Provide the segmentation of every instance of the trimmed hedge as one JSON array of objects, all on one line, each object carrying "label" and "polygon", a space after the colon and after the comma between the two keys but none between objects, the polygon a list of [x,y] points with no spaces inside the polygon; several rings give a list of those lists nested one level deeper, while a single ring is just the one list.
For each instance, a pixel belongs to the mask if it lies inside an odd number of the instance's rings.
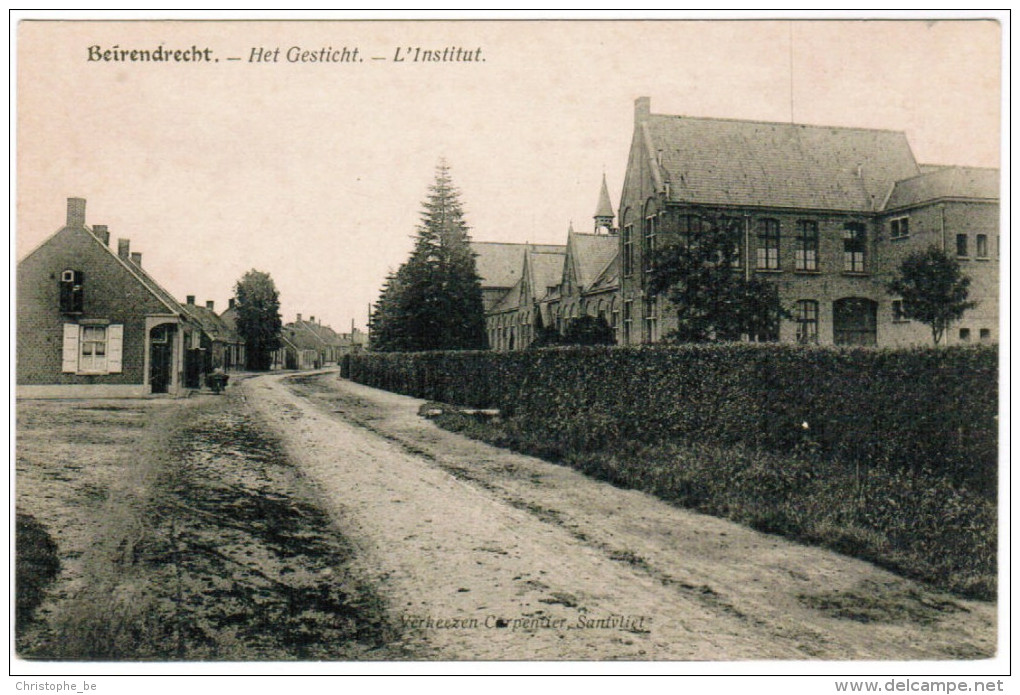
[{"label": "trimmed hedge", "polygon": [[505,353],[486,351],[403,353],[366,353],[344,357],[341,375],[359,383],[425,399],[474,407],[495,408],[547,441],[551,452],[595,452],[630,444],[641,445],[680,441],[749,446],[779,452],[801,449],[860,464],[931,471],[992,497],[997,486],[997,346],[986,346],[893,350],[740,343],[715,345],[556,348]]}]

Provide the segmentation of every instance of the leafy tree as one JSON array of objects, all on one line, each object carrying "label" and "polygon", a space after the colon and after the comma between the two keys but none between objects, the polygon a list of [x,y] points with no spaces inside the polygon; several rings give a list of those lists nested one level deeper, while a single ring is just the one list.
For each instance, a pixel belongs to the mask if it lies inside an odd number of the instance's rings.
[{"label": "leafy tree", "polygon": [[648,286],[649,294],[658,297],[665,296],[677,310],[677,329],[670,337],[679,342],[701,342],[749,338],[755,340],[778,340],[780,320],[789,314],[780,303],[778,289],[774,283],[757,278],[745,278],[740,269],[741,223],[739,219],[702,216],[700,222],[701,229],[689,236],[672,237],[655,253]]},{"label": "leafy tree", "polygon": [[272,352],[279,348],[282,323],[279,311],[279,294],[272,279],[268,273],[251,269],[235,284],[235,291],[237,314],[237,331],[245,342],[248,368],[254,370],[268,370],[272,362]]},{"label": "leafy tree", "polygon": [[976,306],[976,302],[967,300],[970,279],[962,273],[958,262],[935,245],[925,250],[911,253],[902,262],[896,274],[887,286],[888,293],[901,297],[903,317],[927,324],[931,328],[934,345],[938,345],[950,323],[960,319],[965,311]]},{"label": "leafy tree", "polygon": [[615,345],[615,333],[603,317],[583,316],[569,322],[562,338],[562,344],[573,345]]},{"label": "leafy tree", "polygon": [[435,179],[423,204],[422,217],[411,256],[387,281],[371,318],[373,349],[385,351],[407,351],[469,349],[484,349],[488,346],[481,288],[458,190],[453,186],[446,163],[442,159],[437,167]]}]

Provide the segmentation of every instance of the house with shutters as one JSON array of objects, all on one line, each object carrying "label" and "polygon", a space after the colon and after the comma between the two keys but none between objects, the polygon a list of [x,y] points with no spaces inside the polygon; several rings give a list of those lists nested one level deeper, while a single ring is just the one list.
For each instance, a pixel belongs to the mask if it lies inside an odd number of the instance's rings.
[{"label": "house with shutters", "polygon": [[116,251],[110,248],[110,231],[103,225],[86,226],[84,198],[69,198],[65,224],[18,263],[16,283],[16,384],[18,397],[133,397],[161,394],[179,395],[186,392],[186,365],[200,344],[201,331],[182,306],[143,269],[141,253],[131,252],[129,239],[119,239]]}]

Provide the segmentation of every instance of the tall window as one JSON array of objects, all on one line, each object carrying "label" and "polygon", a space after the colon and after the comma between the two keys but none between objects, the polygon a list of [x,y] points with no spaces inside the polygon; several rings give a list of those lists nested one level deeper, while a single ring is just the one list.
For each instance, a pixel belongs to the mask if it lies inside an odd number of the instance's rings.
[{"label": "tall window", "polygon": [[802,220],[797,222],[797,233],[795,255],[795,269],[799,271],[818,271],[818,265],[819,230],[817,221]]},{"label": "tall window", "polygon": [[623,306],[623,340],[624,344],[630,344],[632,332],[632,316],[633,300],[625,300]]},{"label": "tall window", "polygon": [[818,317],[819,305],[817,301],[813,300],[798,300],[796,307],[796,312],[795,316],[797,324],[797,332],[796,337],[798,342],[803,344],[814,343],[818,343]]},{"label": "tall window", "polygon": [[688,214],[682,216],[680,220],[679,233],[681,237],[681,242],[685,247],[689,246],[702,230],[702,219],[696,215]]},{"label": "tall window", "polygon": [[905,322],[909,321],[904,314],[903,304],[902,300],[896,299],[898,300],[892,300],[891,304],[893,317],[893,322]]},{"label": "tall window", "polygon": [[909,218],[905,217],[901,217],[890,220],[890,239],[897,239],[904,238],[909,236]]},{"label": "tall window", "polygon": [[633,274],[634,260],[633,237],[633,225],[624,225],[622,238],[623,246],[623,257],[624,275],[629,276]]},{"label": "tall window", "polygon": [[988,257],[988,237],[984,234],[978,234],[976,237],[976,258],[987,259]]},{"label": "tall window", "polygon": [[969,255],[968,250],[968,234],[957,234],[956,238],[957,256],[960,257],[966,257]]},{"label": "tall window", "polygon": [[732,268],[738,269],[743,267],[742,253],[744,232],[744,222],[741,218],[722,216],[719,220],[720,229],[727,235],[730,240],[732,250],[730,264]]},{"label": "tall window", "polygon": [[84,276],[83,271],[68,269],[61,272],[60,287],[60,309],[61,313],[83,313],[83,282]]},{"label": "tall window", "polygon": [[844,272],[865,272],[866,235],[865,226],[861,223],[847,223],[844,227]]},{"label": "tall window", "polygon": [[645,327],[646,341],[650,343],[657,341],[657,303],[656,298],[647,298],[644,303],[645,317]]},{"label": "tall window", "polygon": [[656,246],[656,239],[658,220],[657,216],[652,215],[645,218],[643,232],[643,251],[642,249],[643,264],[645,272],[650,272],[653,267],[653,257]]},{"label": "tall window", "polygon": [[780,226],[778,220],[772,219],[759,219],[758,232],[757,268],[765,270],[777,270],[781,267],[779,261],[780,245]]}]

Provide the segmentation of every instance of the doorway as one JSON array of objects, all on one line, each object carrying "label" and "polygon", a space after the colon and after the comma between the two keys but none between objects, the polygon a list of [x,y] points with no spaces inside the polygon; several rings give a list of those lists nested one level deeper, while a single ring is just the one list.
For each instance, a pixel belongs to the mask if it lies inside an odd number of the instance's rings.
[{"label": "doorway", "polygon": [[150,372],[149,377],[151,393],[168,393],[172,383],[173,365],[173,326],[169,324],[162,324],[150,329]]}]

